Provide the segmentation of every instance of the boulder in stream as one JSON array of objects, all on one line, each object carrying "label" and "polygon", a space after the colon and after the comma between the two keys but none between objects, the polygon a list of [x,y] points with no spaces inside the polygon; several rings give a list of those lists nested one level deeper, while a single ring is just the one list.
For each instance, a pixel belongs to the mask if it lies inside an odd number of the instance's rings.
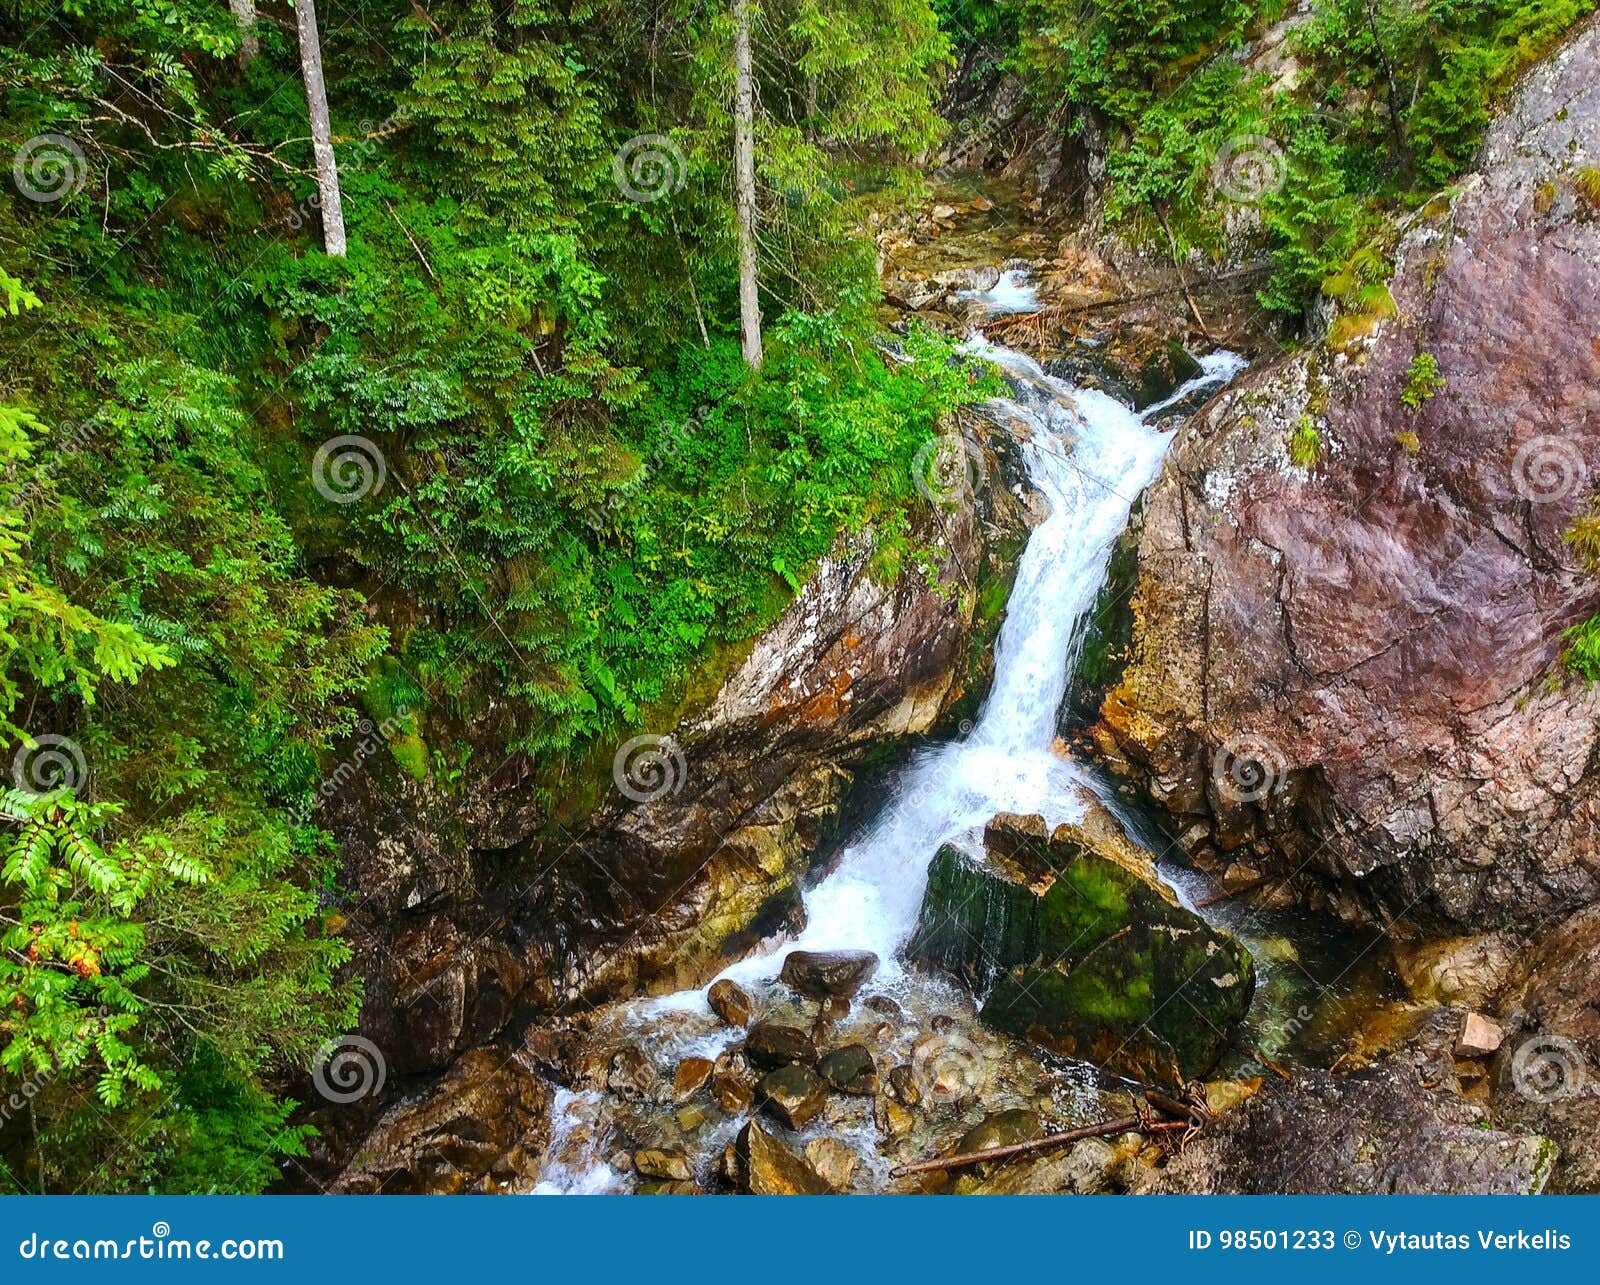
[{"label": "boulder in stream", "polygon": [[864,1045],[858,1043],[844,1046],[825,1055],[819,1064],[820,1075],[834,1090],[851,1095],[871,1096],[878,1091],[879,1079],[870,1050]]},{"label": "boulder in stream", "polygon": [[795,1027],[771,1023],[762,1023],[750,1029],[745,1045],[745,1053],[750,1063],[762,1069],[773,1070],[793,1063],[816,1064],[817,1051],[811,1036],[805,1031]]},{"label": "boulder in stream", "polygon": [[709,1006],[721,1020],[731,1026],[748,1026],[753,1013],[753,1001],[747,992],[731,980],[723,979],[711,984],[706,995]]},{"label": "boulder in stream", "polygon": [[756,1097],[759,1107],[792,1130],[802,1129],[823,1110],[827,1102],[827,1087],[817,1074],[805,1065],[794,1063],[768,1073],[756,1085]]},{"label": "boulder in stream", "polygon": [[741,1131],[731,1150],[732,1167],[736,1183],[740,1189],[756,1195],[828,1195],[832,1188],[806,1162],[792,1152],[757,1121],[752,1120]]},{"label": "boulder in stream", "polygon": [[785,959],[778,979],[802,996],[818,999],[851,999],[876,970],[879,962],[877,955],[870,951],[858,950],[840,950],[827,952],[793,951]]},{"label": "boulder in stream", "polygon": [[997,818],[985,835],[986,857],[980,862],[948,844],[932,862],[920,917],[908,954],[964,980],[979,995],[987,993],[980,1015],[985,1024],[1061,1053],[1144,1079],[1175,1082],[1202,1074],[1213,1066],[1249,1005],[1254,987],[1253,963],[1244,946],[1184,908],[1158,879],[1146,854],[1128,841],[1113,817],[1096,802],[1080,822],[1061,825],[1041,844],[1033,819]]}]

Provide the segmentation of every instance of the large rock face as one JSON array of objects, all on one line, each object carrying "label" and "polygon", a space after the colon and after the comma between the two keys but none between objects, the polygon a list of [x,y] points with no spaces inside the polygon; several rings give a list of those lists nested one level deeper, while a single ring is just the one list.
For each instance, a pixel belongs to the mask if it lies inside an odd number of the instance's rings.
[{"label": "large rock face", "polygon": [[1093,804],[1084,824],[1062,824],[1045,840],[1043,818],[997,818],[986,833],[986,860],[980,865],[952,846],[941,848],[930,868],[927,889],[909,955],[961,977],[979,993],[987,993],[980,1016],[986,1024],[1056,1051],[1136,1076],[1177,1084],[1212,1067],[1223,1050],[1233,1027],[1248,1009],[1254,986],[1253,961],[1241,945],[1179,905],[1155,875],[1147,856],[1129,843],[1108,813]]},{"label": "large rock face", "polygon": [[[1186,843],[1200,861],[1239,858],[1348,915],[1419,926],[1479,928],[1535,921],[1594,901],[1600,856],[1600,691],[1562,673],[1562,633],[1600,608],[1600,585],[1577,568],[1561,536],[1600,481],[1600,217],[1582,188],[1584,168],[1600,165],[1600,24],[1591,21],[1564,50],[1531,72],[1488,137],[1479,171],[1415,219],[1399,243],[1390,289],[1396,309],[1340,318],[1328,341],[1251,373],[1188,424],[1150,495],[1142,540],[1131,665],[1103,705],[1102,745],[1114,763],[1137,772],[1182,824]],[[1435,357],[1444,388],[1414,410],[1402,401],[1420,354]],[[1320,451],[1308,468],[1290,462],[1294,437]]]}]

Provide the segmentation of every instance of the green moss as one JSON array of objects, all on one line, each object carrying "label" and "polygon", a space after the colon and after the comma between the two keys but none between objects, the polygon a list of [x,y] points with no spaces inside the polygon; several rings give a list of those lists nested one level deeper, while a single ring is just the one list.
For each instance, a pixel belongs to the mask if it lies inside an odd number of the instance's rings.
[{"label": "green moss", "polygon": [[1311,468],[1321,456],[1322,446],[1319,431],[1313,418],[1309,412],[1300,417],[1291,435],[1288,452],[1291,462],[1302,468]]},{"label": "green moss", "polygon": [[1588,166],[1578,170],[1572,180],[1573,189],[1591,210],[1600,211],[1600,167]]},{"label": "green moss", "polygon": [[1425,351],[1417,353],[1409,364],[1406,381],[1401,393],[1401,403],[1414,414],[1444,386],[1446,382],[1440,375],[1437,359],[1433,354]]}]

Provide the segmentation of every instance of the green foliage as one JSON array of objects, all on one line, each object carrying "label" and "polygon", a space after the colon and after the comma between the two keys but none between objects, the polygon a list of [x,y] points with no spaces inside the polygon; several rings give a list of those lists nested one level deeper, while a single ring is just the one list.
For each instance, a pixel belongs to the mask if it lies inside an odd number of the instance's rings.
[{"label": "green foliage", "polygon": [[1289,456],[1292,463],[1301,468],[1311,468],[1321,456],[1322,447],[1320,433],[1313,417],[1309,414],[1303,414],[1298,421],[1290,437]]},{"label": "green foliage", "polygon": [[1589,681],[1600,681],[1600,615],[1595,615],[1566,632],[1564,637],[1568,645],[1563,653],[1563,662],[1569,671]]},{"label": "green foliage", "polygon": [[1402,404],[1415,413],[1445,386],[1445,380],[1440,376],[1437,358],[1429,352],[1418,352],[1408,366],[1406,381],[1401,393]]}]

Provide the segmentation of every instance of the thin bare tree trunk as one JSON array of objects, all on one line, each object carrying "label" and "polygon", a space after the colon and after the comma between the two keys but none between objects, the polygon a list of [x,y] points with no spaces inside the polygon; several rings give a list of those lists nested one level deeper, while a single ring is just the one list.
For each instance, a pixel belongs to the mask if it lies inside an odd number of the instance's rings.
[{"label": "thin bare tree trunk", "polygon": [[235,18],[240,36],[238,57],[241,67],[248,66],[260,52],[259,39],[256,29],[257,18],[255,0],[229,0],[229,6]]},{"label": "thin bare tree trunk", "polygon": [[737,216],[739,227],[739,290],[743,357],[752,369],[760,369],[763,357],[757,271],[757,247],[755,229],[757,212],[754,163],[754,88],[749,0],[733,0],[735,27],[735,49],[734,160]]},{"label": "thin bare tree trunk", "polygon": [[336,158],[333,148],[314,0],[294,0],[301,63],[307,99],[325,249],[329,256],[343,256],[346,252],[346,238]]}]

